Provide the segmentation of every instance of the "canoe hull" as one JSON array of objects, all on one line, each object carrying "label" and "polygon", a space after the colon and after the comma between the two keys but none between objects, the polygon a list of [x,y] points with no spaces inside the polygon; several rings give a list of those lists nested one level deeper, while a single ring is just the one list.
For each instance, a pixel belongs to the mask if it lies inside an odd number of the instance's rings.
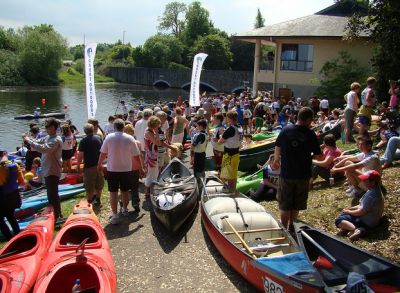
[{"label": "canoe hull", "polygon": [[[302,271],[305,273],[295,273],[288,276],[283,273],[279,270],[273,270],[270,266],[263,263],[263,261],[272,259],[282,265],[287,256],[298,255],[303,255],[291,237],[278,223],[275,219],[260,206],[263,211],[255,212],[254,214],[264,214],[269,220],[263,220],[259,222],[266,230],[259,228],[253,228],[256,220],[249,222],[248,230],[257,229],[252,232],[273,230],[284,236],[284,242],[288,241],[291,244],[284,244],[288,248],[286,253],[274,255],[273,253],[255,258],[254,258],[242,247],[238,238],[234,236],[234,233],[219,228],[215,222],[215,218],[224,217],[228,217],[235,222],[230,206],[230,200],[223,202],[225,207],[221,210],[222,206],[209,206],[212,212],[212,217],[207,213],[206,206],[208,201],[223,198],[230,199],[232,195],[228,192],[224,192],[227,188],[220,189],[216,184],[220,182],[218,178],[211,176],[206,178],[201,200],[201,213],[203,225],[209,237],[217,249],[224,258],[234,269],[259,290],[267,292],[323,292],[324,287],[320,281],[315,278],[316,273],[309,262],[305,260],[305,267],[295,266],[296,272]],[[244,196],[235,194],[236,201],[236,213],[240,213],[244,224],[244,219],[248,217],[253,212],[238,212],[241,208],[239,202],[242,202],[244,208],[248,209],[250,205],[256,204]],[[272,239],[280,240],[282,236],[273,236],[269,234]],[[249,234],[247,238],[241,236],[248,241],[254,237]],[[233,238],[228,238],[227,233],[233,234]],[[208,178],[211,178],[211,184],[207,185]],[[272,228],[274,224],[272,222],[277,224],[276,228]],[[234,231],[232,227],[229,231]],[[265,238],[260,236],[260,240]],[[244,235],[242,230],[240,234]],[[238,241],[236,245],[234,241]],[[215,189],[215,191],[208,191]]]},{"label": "canoe hull", "polygon": [[216,248],[223,257],[232,267],[238,273],[260,291],[268,292],[265,286],[271,286],[271,284],[277,284],[284,289],[282,292],[288,293],[297,292],[322,292],[324,291],[320,288],[309,286],[289,279],[285,280],[280,276],[272,272],[269,272],[260,268],[256,262],[246,254],[231,243],[227,238],[222,235],[208,217],[202,205],[201,210],[202,222],[207,233]]},{"label": "canoe hull", "polygon": [[0,277],[1,281],[0,292],[20,293],[29,292],[33,287],[39,272],[42,262],[46,255],[50,246],[54,229],[54,216],[52,208],[48,208],[35,218],[33,222],[22,232],[17,235],[8,242],[0,252],[0,256],[15,251],[24,250],[19,253],[11,255],[0,260]]},{"label": "canoe hull", "polygon": [[[91,288],[95,288],[96,292],[105,293],[112,293],[116,292],[116,277],[114,263],[109,245],[105,234],[97,218],[92,209],[92,205],[83,199],[78,205],[76,205],[73,212],[55,238],[39,272],[37,281],[33,292],[54,292],[67,293],[71,292],[76,279],[80,279],[82,290]],[[87,238],[87,243],[83,243]]]},{"label": "canoe hull", "polygon": [[[198,192],[198,187],[196,178],[192,178],[186,185],[193,185],[193,191],[188,195],[186,197],[184,201],[176,206],[170,209],[163,209],[159,207],[156,201],[155,194],[151,196],[151,200],[153,208],[154,213],[157,218],[168,230],[172,232],[176,232],[185,222],[193,212],[198,202],[199,193]],[[158,182],[163,183],[163,180],[170,178],[173,176],[170,174],[179,174],[182,178],[190,176],[190,172],[188,168],[178,159],[173,159],[170,163],[160,174],[158,178]],[[162,189],[156,189],[155,187],[155,192],[162,192]]]},{"label": "canoe hull", "polygon": [[322,280],[329,286],[341,286],[346,285],[348,273],[352,271],[357,272],[365,276],[367,281],[372,283],[376,283],[398,287],[396,291],[400,290],[400,266],[396,264],[391,263],[387,260],[355,246],[336,237],[325,232],[319,230],[301,222],[294,223],[299,245],[310,260],[315,261],[319,256],[323,256],[328,259],[330,257],[318,249],[302,232],[304,232],[332,256],[336,259],[336,263],[330,260],[333,268],[329,270],[322,268],[318,269]]},{"label": "canoe hull", "polygon": [[27,120],[42,119],[51,118],[49,117],[58,118],[65,118],[66,114],[65,113],[61,113],[55,112],[57,113],[49,113],[37,116],[32,115],[34,114],[29,114],[17,116],[14,117],[15,120]]}]

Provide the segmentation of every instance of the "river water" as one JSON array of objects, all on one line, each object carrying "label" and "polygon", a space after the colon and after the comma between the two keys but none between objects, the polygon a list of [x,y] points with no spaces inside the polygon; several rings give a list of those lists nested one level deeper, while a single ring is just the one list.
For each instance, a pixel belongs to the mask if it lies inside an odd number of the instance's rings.
[{"label": "river water", "polygon": [[[42,113],[57,112],[66,112],[66,119],[71,119],[81,132],[87,119],[87,111],[84,85],[77,86],[49,87],[31,87],[5,88],[0,87],[0,147],[5,147],[10,151],[14,151],[16,147],[22,144],[21,134],[28,131],[30,123],[37,122],[42,128],[44,120],[14,120],[14,116],[26,114],[32,114],[36,106],[41,108]],[[102,126],[107,122],[108,116],[123,112],[119,106],[119,100],[123,100],[131,105],[142,102],[150,104],[160,101],[176,101],[180,94],[184,100],[188,98],[189,93],[179,89],[170,89],[161,90],[151,87],[144,86],[112,83],[113,84],[100,84],[96,85],[96,93],[98,105],[96,117],[100,122]],[[45,99],[45,104],[42,104],[42,99]]]}]

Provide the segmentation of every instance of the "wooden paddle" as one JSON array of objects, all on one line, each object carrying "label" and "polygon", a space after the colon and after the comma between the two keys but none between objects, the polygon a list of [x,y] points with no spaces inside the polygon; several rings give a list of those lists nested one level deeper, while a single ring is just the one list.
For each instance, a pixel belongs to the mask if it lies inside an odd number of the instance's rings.
[{"label": "wooden paddle", "polygon": [[257,258],[253,251],[252,250],[247,244],[243,238],[241,237],[237,231],[230,222],[227,215],[226,215],[222,217],[221,216],[221,220],[225,220],[235,234],[238,238],[244,247],[252,256],[255,260]]}]

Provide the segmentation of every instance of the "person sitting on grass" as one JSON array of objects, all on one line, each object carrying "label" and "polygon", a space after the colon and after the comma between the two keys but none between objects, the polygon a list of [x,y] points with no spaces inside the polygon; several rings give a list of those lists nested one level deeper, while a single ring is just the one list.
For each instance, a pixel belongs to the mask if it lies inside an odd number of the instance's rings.
[{"label": "person sitting on grass", "polygon": [[359,175],[370,170],[376,170],[381,173],[381,168],[380,161],[377,155],[372,151],[372,147],[373,143],[369,136],[360,136],[357,140],[359,151],[360,149],[361,153],[354,155],[347,155],[341,156],[335,159],[335,166],[331,169],[331,173],[334,174],[338,172],[345,172],[345,175],[351,185],[351,186],[346,192],[349,197],[354,197],[359,195],[367,189],[365,187],[359,179]]},{"label": "person sitting on grass", "polygon": [[249,197],[253,200],[257,202],[264,200],[270,201],[275,200],[279,182],[280,171],[280,167],[274,170],[271,168],[271,164],[275,158],[271,154],[263,170],[263,180],[260,185],[256,191],[249,190]]},{"label": "person sitting on grass", "polygon": [[[324,137],[323,141],[324,143],[320,146],[323,151],[323,160],[317,160],[313,159],[312,164],[313,162],[312,171],[312,177],[310,180],[310,187],[312,187],[313,181],[319,176],[326,180],[325,181],[329,182],[329,178],[331,177],[331,170],[334,165],[334,160],[341,155],[341,150],[337,148],[335,138],[333,134],[329,134]],[[337,172],[334,177],[335,178],[343,177],[344,173],[342,172]]]},{"label": "person sitting on grass", "polygon": [[393,161],[398,160],[400,160],[400,137],[391,137],[388,142],[387,145],[385,152],[382,158],[382,169],[385,169],[393,166]]},{"label": "person sitting on grass", "polygon": [[208,140],[208,135],[206,131],[207,127],[207,120],[202,119],[197,122],[197,128],[198,132],[194,135],[192,143],[192,153],[193,169],[195,177],[205,177],[205,170],[206,152]]},{"label": "person sitting on grass", "polygon": [[351,240],[356,240],[363,236],[367,231],[369,229],[376,227],[379,223],[384,211],[384,198],[380,186],[381,174],[375,170],[370,170],[358,176],[359,180],[364,183],[368,191],[364,194],[360,200],[359,205],[343,209],[342,213],[335,221],[336,226],[341,229],[338,233],[339,236],[347,236],[351,231],[352,233],[349,238]]}]

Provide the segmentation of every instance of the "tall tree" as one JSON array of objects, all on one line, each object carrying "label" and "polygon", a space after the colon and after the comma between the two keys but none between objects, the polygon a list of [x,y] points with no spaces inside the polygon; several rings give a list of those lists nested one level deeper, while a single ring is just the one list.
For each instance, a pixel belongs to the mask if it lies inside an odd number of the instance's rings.
[{"label": "tall tree", "polygon": [[230,65],[232,61],[232,53],[229,46],[229,40],[219,35],[214,35],[210,34],[197,39],[192,48],[192,56],[200,52],[203,52],[209,54],[205,62],[204,67],[208,69],[230,69]]},{"label": "tall tree", "polygon": [[22,49],[19,54],[21,63],[22,75],[27,82],[34,85],[43,85],[58,84],[58,72],[61,68],[62,64],[62,59],[67,51],[67,42],[59,33],[55,31],[52,25],[47,25],[43,24],[32,27],[25,27],[21,30],[22,40]]},{"label": "tall tree", "polygon": [[182,30],[184,25],[184,14],[187,8],[185,3],[179,2],[171,2],[166,5],[164,12],[162,16],[158,18],[159,24],[158,29],[160,32],[165,31],[169,31],[177,37],[180,36]]},{"label": "tall tree", "polygon": [[255,45],[256,44],[252,43],[240,41],[233,37],[231,37],[230,42],[230,49],[233,54],[232,69],[233,70],[253,70],[254,65],[254,61]]},{"label": "tall tree", "polygon": [[400,64],[400,19],[399,15],[400,7],[400,1],[396,0],[373,0],[369,3],[368,14],[365,18],[358,14],[354,15],[349,21],[347,29],[347,39],[357,38],[361,33],[366,32],[370,33],[370,41],[377,46],[374,51],[373,62],[374,68],[377,73],[377,84],[378,96],[387,99],[388,83],[388,79],[398,79],[400,76],[399,72]]},{"label": "tall tree", "polygon": [[186,13],[185,18],[185,26],[183,32],[184,38],[186,45],[190,46],[196,41],[199,36],[205,36],[210,33],[210,28],[211,30],[212,25],[209,19],[209,11],[202,7],[200,2],[196,1],[190,4]]},{"label": "tall tree", "polygon": [[183,46],[180,41],[176,37],[168,35],[164,35],[158,34],[147,39],[143,47],[140,46],[135,48],[132,53],[136,66],[150,67],[157,68],[165,68],[169,67],[171,63],[182,63],[182,58]]},{"label": "tall tree", "polygon": [[265,20],[261,13],[259,8],[257,8],[257,13],[254,26],[255,29],[260,28],[265,26]]}]

